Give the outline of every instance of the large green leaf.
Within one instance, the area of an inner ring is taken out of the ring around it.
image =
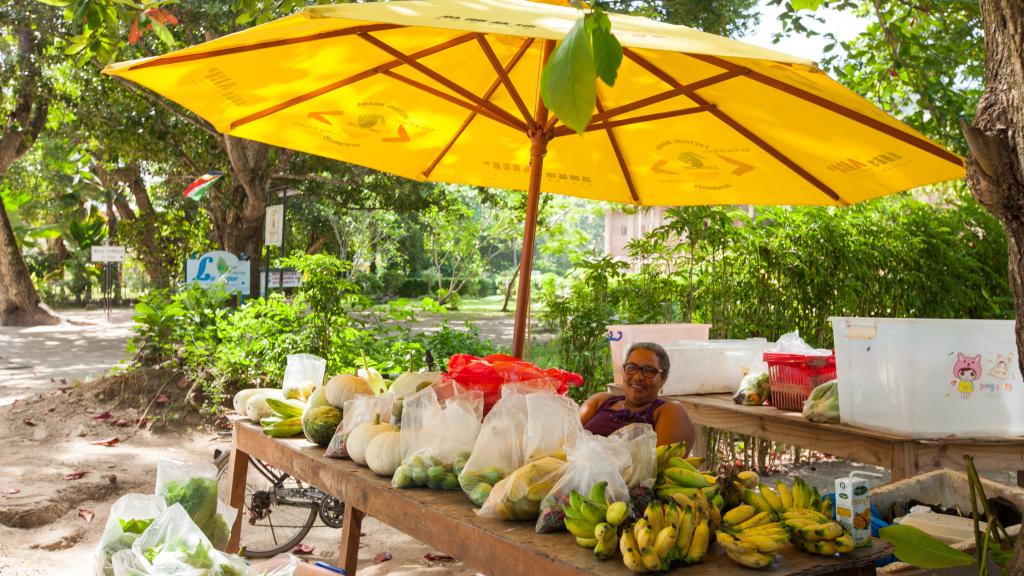
[[[598,10],[586,17],[593,20],[592,28],[592,38],[596,73],[607,86],[614,86],[617,76],[617,72],[623,58],[623,48],[611,31],[611,23],[606,13]]]
[[[596,98],[596,74],[591,36],[586,18],[580,18],[551,55],[543,71],[541,81],[541,93],[545,104],[562,123],[579,133],[583,132],[593,114]]]
[[[791,4],[794,10],[807,9],[812,11],[816,10],[823,4],[823,0],[791,0]]]
[[[879,536],[894,546],[894,554],[899,560],[920,568],[933,569],[949,568],[974,564],[975,560],[971,555],[953,548],[939,541],[921,530],[911,526],[899,525],[893,525],[880,529]]]

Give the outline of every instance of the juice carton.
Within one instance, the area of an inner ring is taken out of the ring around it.
[[[835,511],[836,521],[842,525],[852,536],[857,546],[867,545],[871,539],[871,526],[870,493],[868,486],[869,479],[861,477],[866,476],[881,477],[877,473],[855,471],[845,478],[840,478],[835,481],[835,494],[836,498]]]

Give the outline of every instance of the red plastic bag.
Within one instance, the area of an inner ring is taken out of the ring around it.
[[[480,358],[466,354],[455,354],[448,361],[449,370],[442,377],[442,381],[455,381],[463,388],[482,391],[484,395],[484,413],[486,414],[501,396],[501,388],[506,384],[552,378],[560,382],[556,392],[561,395],[565,395],[569,387],[582,385],[583,380],[580,375],[555,368],[544,370],[533,364],[504,354],[495,354]]]

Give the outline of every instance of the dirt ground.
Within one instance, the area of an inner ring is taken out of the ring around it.
[[[216,424],[206,423],[186,401],[190,384],[172,371],[149,370],[103,380],[87,379],[104,374],[127,355],[124,348],[131,330],[130,312],[118,311],[109,325],[101,313],[74,314],[73,322],[45,328],[16,329],[0,328],[0,435],[7,443],[0,455],[0,575],[90,574],[93,553],[114,500],[129,492],[152,493],[158,459],[167,457],[190,462],[212,461],[215,448],[228,449],[231,445]],[[469,576],[477,572],[453,561],[427,561],[425,554],[439,552],[369,517],[364,521],[359,573],[371,576],[393,574]],[[889,475],[885,470],[842,461],[823,460],[780,471],[785,478],[798,475],[825,492],[835,479],[854,469],[867,469]],[[314,549],[309,556],[337,564],[340,531],[317,524],[304,543]],[[506,327],[499,323],[487,331],[500,339]],[[393,559],[377,564],[373,557],[387,551]],[[993,479],[1013,483],[1011,477]]]

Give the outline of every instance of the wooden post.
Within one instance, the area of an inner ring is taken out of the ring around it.
[[[341,554],[342,552],[341,562],[347,574],[351,576],[355,576],[358,562],[358,554],[361,532],[361,524],[365,513],[352,506],[346,506],[343,522]]]
[[[238,429],[236,424],[233,440],[230,485],[229,504],[238,511],[232,528],[226,552],[237,553],[239,549],[241,527],[243,520],[245,489],[249,462],[249,457],[247,453],[238,450]]]
[[[554,40],[544,40],[540,69],[538,73],[538,91],[533,125],[529,134],[531,139],[531,159],[526,218],[524,226],[523,246],[520,259],[519,282],[514,328],[512,356],[522,358],[528,324],[533,256],[535,247],[535,233],[544,158],[551,135],[545,128],[548,118],[548,111],[539,92],[539,77],[555,45]]]

